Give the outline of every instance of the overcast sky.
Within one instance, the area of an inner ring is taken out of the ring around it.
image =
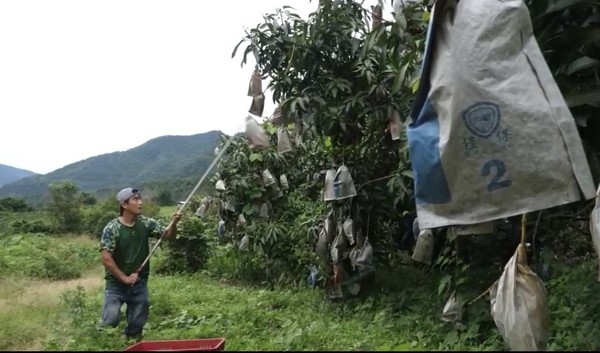
[[[191,135],[214,130],[234,133],[243,122],[252,99],[246,96],[253,62],[250,54],[248,67],[240,68],[241,56],[231,59],[231,51],[244,34],[243,27],[254,27],[262,20],[262,15],[284,5],[294,6],[303,17],[316,9],[318,0],[241,0],[225,1],[155,0],[1,0],[0,8],[0,163],[44,174],[81,160],[101,154],[127,150],[162,135]],[[267,96],[264,115],[269,116],[274,108],[271,98]]]

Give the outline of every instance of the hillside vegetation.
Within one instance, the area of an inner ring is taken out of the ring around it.
[[[16,181],[36,174],[36,173],[30,171],[9,166],[0,164],[0,187],[6,184],[8,184]]]
[[[164,136],[153,139],[139,146],[126,151],[109,153],[89,158],[66,166],[45,175],[37,175],[19,180],[0,187],[0,197],[14,196],[22,198],[34,205],[39,205],[48,193],[48,185],[70,180],[82,191],[92,194],[100,198],[112,197],[114,193],[124,187],[131,185],[149,190],[156,190],[160,187],[169,189],[175,195],[179,197],[189,191],[208,166],[214,157],[214,149],[221,133],[217,131],[211,131],[206,133],[184,136]]]

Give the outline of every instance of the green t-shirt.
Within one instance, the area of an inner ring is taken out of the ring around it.
[[[107,224],[103,230],[101,240],[101,249],[110,251],[116,264],[125,275],[129,275],[135,271],[143,262],[149,254],[149,237],[160,237],[165,228],[158,221],[154,219],[140,215],[135,224],[131,227],[126,226],[120,222],[118,218],[112,220]],[[108,270],[105,270],[106,287],[123,287],[125,285],[114,277]],[[148,262],[144,267],[139,275],[143,280],[148,278],[150,263]]]

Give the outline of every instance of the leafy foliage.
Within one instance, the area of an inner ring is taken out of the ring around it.
[[[157,269],[157,273],[178,273],[195,272],[204,268],[209,257],[212,247],[208,235],[208,228],[212,225],[192,216],[183,218],[179,223],[177,227],[177,234],[175,239],[169,239],[164,241],[166,254]]]
[[[19,234],[10,236],[0,236],[0,277],[25,277],[56,280],[65,279],[71,279],[80,277],[83,271],[92,265],[98,263],[98,252],[97,248],[74,242],[66,242],[60,238],[50,237],[40,234]]]
[[[254,252],[271,276],[289,265],[290,249],[303,249],[301,266],[295,266],[296,276],[308,274],[308,267],[315,264],[314,244],[319,224],[326,211],[337,209],[357,215],[355,220],[376,247],[388,243],[389,224],[399,224],[404,211],[411,212],[411,175],[405,136],[393,141],[386,125],[394,113],[406,116],[415,86],[420,53],[426,28],[427,8],[421,5],[410,6],[392,22],[371,25],[371,13],[354,1],[321,1],[316,12],[303,19],[287,7],[264,16],[264,22],[247,32],[244,41],[248,44],[243,53],[243,64],[249,52],[255,55],[258,69],[264,78],[270,79],[268,87],[281,111],[284,129],[294,138],[294,151],[284,154],[278,153],[274,146],[277,142],[275,122],[263,124],[272,143],[269,148],[252,150],[245,142],[235,142],[219,166],[219,177],[228,187],[219,196],[222,201],[235,200],[236,206],[232,216],[226,219],[226,229],[232,229],[239,213],[244,213],[250,225],[244,231],[254,242]],[[322,194],[325,170],[344,164],[350,171],[359,194],[349,203],[324,205]],[[280,198],[274,197],[261,181],[260,173],[267,168],[275,177],[284,174],[290,179],[290,190]],[[268,222],[263,222],[257,217],[261,203],[272,205]],[[298,215],[304,213],[306,222],[299,225]],[[311,207],[313,211],[301,210],[305,206]],[[231,239],[239,240],[241,234]]]
[[[50,193],[48,202],[46,207],[48,212],[61,231],[70,232],[76,231],[80,225],[81,221],[81,201],[79,197],[77,188],[71,181],[67,181],[57,184],[50,184],[49,189]]]
[[[600,65],[600,4],[593,1],[569,0],[547,0],[537,1],[527,0],[529,7],[537,40],[547,62],[554,76],[577,123],[588,154],[588,158],[596,183],[600,182],[600,164],[597,157],[600,152],[600,143],[596,137],[600,131],[600,121],[596,118],[600,112],[600,81],[597,76]]]
[[[4,211],[17,212],[23,212],[32,211],[32,208],[28,206],[26,202],[22,199],[17,198],[13,197],[8,197],[6,198],[0,199],[0,210]]]

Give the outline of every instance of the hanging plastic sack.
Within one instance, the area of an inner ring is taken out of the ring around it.
[[[382,10],[380,6],[378,5],[374,6],[371,6],[372,10],[372,28],[374,29],[378,27],[382,22]]]
[[[354,224],[353,219],[349,217],[344,221],[343,226],[344,233],[351,247],[355,244],[355,237],[354,239],[355,233]]]
[[[460,302],[457,294],[455,289],[451,295],[445,305],[442,312],[441,320],[445,322],[452,323],[458,323],[462,322],[463,312],[464,314],[464,308],[463,303]]]
[[[273,199],[278,199],[282,197],[283,197],[283,193],[277,184],[278,183],[275,183],[271,185],[269,189],[270,190],[270,194]]]
[[[335,200],[340,200],[353,197],[357,194],[351,175],[348,169],[345,165],[342,165],[338,168],[335,179],[333,183],[334,189]]]
[[[205,215],[210,203],[211,199],[209,196],[207,196],[203,198],[199,207],[194,214],[198,217],[203,218]]]
[[[373,248],[369,241],[368,237],[366,237],[364,243],[359,249],[356,255],[356,267],[361,275],[363,275],[374,271],[373,258]]]
[[[261,95],[252,98],[252,101],[250,109],[248,111],[249,113],[259,117],[261,117],[263,113],[264,109],[264,104],[265,96],[261,94]]]
[[[327,239],[327,235],[324,227],[320,230],[319,234],[315,249],[316,254],[322,259],[328,259],[329,257],[328,245],[329,243]]]
[[[260,209],[259,213],[259,217],[266,219],[270,218],[269,217],[269,209],[267,204],[266,203],[262,203]]]
[[[303,136],[304,132],[304,124],[301,120],[297,120],[294,124],[294,140],[296,145],[300,146],[302,145],[304,140]]]
[[[207,206],[205,204],[201,204],[198,208],[195,213],[195,217],[196,216],[200,218],[203,218],[206,212]]]
[[[263,185],[267,187],[272,185],[276,183],[276,180],[268,169],[265,169],[262,173],[262,177]]]
[[[392,140],[399,140],[400,138],[400,130],[402,126],[402,123],[401,119],[400,114],[397,110],[393,109],[392,110],[392,111],[390,119],[388,125],[390,133]]]
[[[235,204],[234,202],[230,200],[226,200],[223,205],[223,208],[228,211],[235,212]]]
[[[215,187],[217,191],[225,191],[226,189],[225,184],[223,180],[219,180],[215,183]]]
[[[260,75],[260,71],[256,67],[252,72],[247,95],[250,97],[258,97],[258,96],[263,94],[262,89],[262,79]]]
[[[473,235],[486,234],[490,234],[494,232],[494,221],[485,222],[471,225],[459,225],[451,227],[455,235]]]
[[[244,235],[241,240],[239,246],[239,250],[242,251],[247,251],[249,248],[249,239],[248,235]]]
[[[222,219],[219,220],[217,230],[217,235],[218,237],[222,237],[224,235],[225,229],[225,221]]]
[[[599,264],[599,268],[597,281],[600,281],[600,204],[599,200],[600,196],[600,185],[597,190],[595,206],[590,215],[589,225],[590,231],[597,256]]]
[[[421,230],[417,239],[414,250],[412,255],[412,259],[419,262],[431,265],[433,259],[434,241],[433,231],[430,229],[424,229],[426,230]]]
[[[506,265],[498,282],[492,286],[490,293],[491,303],[491,313],[498,329],[511,350],[516,351],[545,350],[548,338],[549,328],[549,311],[545,287],[541,279],[531,270],[527,264],[526,250],[523,244],[519,244],[515,253]]]
[[[218,155],[220,150],[218,146],[216,148],[215,146],[214,152],[215,156]]]
[[[420,231],[418,223],[418,217],[416,217],[413,222],[412,228],[413,234],[415,241],[417,240],[420,233]]]
[[[334,182],[336,174],[336,172],[334,169],[330,169],[326,171],[325,179],[324,194],[324,201],[332,201],[336,199],[335,192]]]
[[[401,14],[403,13],[405,8],[408,7],[413,6],[417,4],[421,4],[423,0],[396,0],[394,1],[393,2],[393,7],[392,12],[394,15]]]
[[[336,235],[336,231],[333,214],[333,211],[330,211],[326,217],[324,221],[324,226],[323,228],[325,232],[326,236],[327,243],[331,243]]]
[[[281,105],[277,105],[275,108],[273,113],[269,119],[269,120],[273,125],[278,126],[284,124],[285,124],[285,120],[283,116]]]
[[[238,228],[242,228],[246,226],[247,222],[243,213],[240,213],[238,217],[237,223],[236,224]]]
[[[337,172],[332,169],[326,170],[325,181],[324,201],[341,200],[356,196],[356,190],[350,173],[348,169],[345,165],[341,165],[338,169]]]
[[[279,179],[281,188],[284,190],[290,189],[289,188],[289,184],[287,178],[285,174],[281,174]]]
[[[250,116],[247,116],[245,122],[245,135],[248,139],[253,148],[257,148],[266,147],[269,145],[269,139],[264,129],[255,119]]]
[[[534,36],[529,12],[523,1],[475,0],[449,0],[436,2],[429,23],[421,79],[411,114],[412,121],[407,129],[419,225],[423,229],[480,223],[548,208],[594,197],[595,187],[575,121],[546,63]]]
[[[333,265],[333,275],[327,282],[327,288],[326,286],[327,293],[330,299],[339,299],[345,297],[343,292],[342,287],[339,283],[345,278],[347,277],[346,272],[341,265]]]
[[[337,230],[337,234],[334,239],[331,245],[330,251],[332,260],[334,264],[337,264],[348,256],[348,248],[347,241],[343,233],[342,223],[338,221]]]
[[[289,135],[287,128],[283,127],[279,127],[277,131],[278,142],[277,147],[278,153],[282,154],[288,152],[293,151],[293,150]]]

